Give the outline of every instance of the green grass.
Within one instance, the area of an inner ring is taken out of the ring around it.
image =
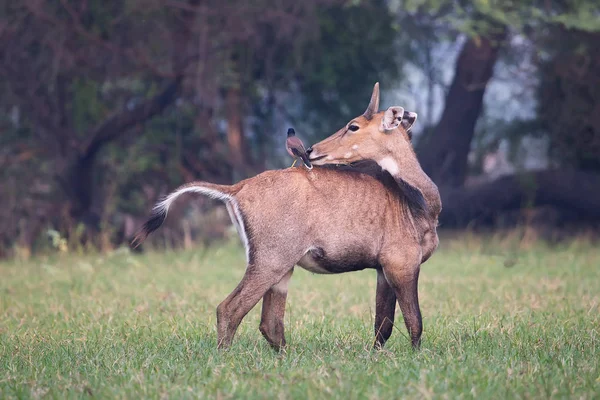
[[[122,250],[106,256],[57,256],[0,264],[0,398],[64,398],[93,396],[97,398],[344,398],[598,398],[600,394],[600,249],[578,241],[554,249],[540,244],[525,248],[515,244],[466,238],[443,239],[440,249],[422,268],[420,284],[421,307],[425,319],[422,351],[412,352],[404,325],[400,323],[383,351],[372,351],[375,271],[319,277],[297,268],[290,286],[286,319],[288,351],[280,356],[271,350],[258,331],[259,306],[243,320],[230,351],[216,351],[215,308],[237,284],[244,270],[244,252],[236,243],[208,250],[131,255]]]

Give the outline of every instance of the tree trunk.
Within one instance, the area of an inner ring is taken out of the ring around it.
[[[238,176],[233,178],[235,179],[244,175],[249,159],[248,150],[245,145],[242,116],[243,114],[240,88],[236,86],[227,89],[226,100],[227,138],[228,143],[230,160],[235,172]]]
[[[100,216],[98,210],[94,211],[92,206],[95,193],[94,171],[95,163],[95,153],[87,156],[82,156],[75,159],[70,165],[61,183],[69,199],[70,207],[70,215],[74,220],[82,222],[88,227],[96,230],[99,228]]]
[[[88,140],[83,145],[77,155],[73,157],[66,168],[56,177],[70,202],[70,215],[74,220],[83,222],[86,226],[97,230],[100,220],[99,210],[93,210],[93,200],[95,195],[95,168],[97,155],[102,148],[109,143],[121,137],[137,124],[142,123],[160,113],[176,99],[182,82],[182,76],[179,76],[166,86],[162,92],[131,109],[124,109],[114,114],[108,118],[88,135]]]
[[[429,137],[420,146],[422,151],[421,164],[425,172],[439,185],[448,185],[454,187],[463,185],[467,172],[467,159],[476,123],[481,111],[485,90],[493,72],[493,68],[498,56],[498,52],[506,35],[506,29],[501,27],[497,33],[486,36],[470,38],[463,46],[455,66],[455,74],[445,101],[445,107],[441,118],[437,126]]]
[[[600,220],[600,175],[574,170],[547,170],[517,175],[505,176],[490,182],[476,185],[472,187],[456,188],[445,187],[440,189],[442,198],[443,208],[440,218],[441,226],[461,228],[473,222],[488,225],[493,225],[497,216],[505,212],[529,207],[550,206],[569,214],[570,219],[587,220],[593,219]]]

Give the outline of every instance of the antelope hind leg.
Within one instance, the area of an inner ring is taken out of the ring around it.
[[[382,271],[378,269],[377,274],[376,305],[375,323],[374,327],[375,331],[375,338],[374,349],[381,349],[392,334],[395,315],[396,299],[396,295],[393,288],[388,283]]]
[[[275,350],[280,351],[286,344],[284,329],[284,320],[286,301],[289,281],[293,273],[293,268],[276,284],[269,288],[263,297],[261,320],[259,330],[268,342]]]
[[[231,294],[217,307],[218,348],[226,348],[230,346],[236,331],[240,323],[244,317],[258,302],[272,286],[282,280],[293,267],[285,268],[269,268],[263,265],[257,264],[249,264],[241,281]]]

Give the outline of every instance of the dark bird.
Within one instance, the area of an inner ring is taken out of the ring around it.
[[[296,164],[297,158],[301,158],[305,165],[308,169],[312,169],[312,165],[309,160],[306,150],[302,142],[299,138],[295,136],[295,131],[293,128],[289,128],[287,132],[286,149],[288,153],[294,158],[294,163],[293,161],[292,167]]]

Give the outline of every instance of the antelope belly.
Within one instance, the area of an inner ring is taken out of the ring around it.
[[[324,268],[319,264],[319,260],[312,256],[310,251],[299,260],[298,265],[308,271],[313,273],[320,274],[329,274],[333,273]]]
[[[376,268],[376,262],[369,260],[358,259],[352,256],[348,257],[330,258],[325,255],[322,249],[311,249],[302,257],[298,263],[299,266],[311,272],[319,274],[332,274],[362,270],[368,268]]]

